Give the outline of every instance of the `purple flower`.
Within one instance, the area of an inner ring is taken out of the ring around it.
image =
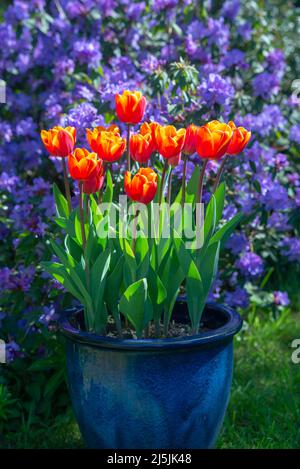
[[[285,210],[291,207],[292,202],[289,198],[287,189],[281,185],[277,180],[268,189],[262,199],[265,205],[268,210]]]
[[[274,291],[273,296],[274,294],[274,302],[276,305],[283,306],[288,306],[290,303],[289,297],[287,292],[278,291]]]
[[[10,289],[10,278],[11,272],[9,268],[8,267],[4,267],[0,269],[0,291],[2,292]]]
[[[234,89],[230,82],[229,78],[224,78],[217,74],[210,73],[206,80],[202,81],[201,85],[198,88],[198,92],[202,100],[203,104],[209,107],[215,104],[224,105],[229,105],[230,101],[234,96]]]
[[[93,127],[99,125],[104,125],[104,118],[98,115],[97,109],[91,104],[85,102],[80,104],[76,107],[72,108],[69,112],[62,120],[62,125],[67,126],[67,125],[76,127],[78,131],[78,137],[82,139],[85,135],[85,129]]]
[[[264,269],[263,266],[263,262],[262,258],[258,255],[250,251],[249,252],[245,252],[235,264],[236,266],[245,277],[259,277],[262,273]]]
[[[251,39],[252,35],[252,27],[250,23],[249,22],[245,22],[238,25],[237,30],[238,34],[242,37],[244,41],[248,41]]]
[[[282,247],[281,254],[287,257],[290,262],[297,261],[295,262],[300,262],[300,238],[294,237],[285,237],[281,244]]]
[[[238,49],[233,49],[227,52],[227,53],[222,60],[223,65],[228,68],[235,66],[238,66],[243,68],[247,67],[247,65],[245,61],[245,53],[242,51]]]
[[[241,288],[242,287],[237,287],[234,291],[225,293],[224,302],[228,305],[232,307],[246,308],[249,304],[249,298],[248,294],[245,289]]]
[[[73,60],[67,57],[63,57],[59,59],[58,59],[55,64],[54,74],[56,79],[61,79],[61,76],[70,75],[74,72],[75,68],[75,64]]]
[[[290,130],[290,140],[300,145],[300,124],[296,124],[292,126]]]
[[[232,21],[235,19],[239,12],[240,8],[240,0],[226,0],[223,5],[221,11],[225,18],[230,20]]]
[[[39,320],[43,325],[47,325],[48,327],[49,323],[50,323],[57,320],[59,315],[58,314],[56,311],[54,306],[50,306],[50,307],[45,306],[43,309],[43,313],[40,317]]]
[[[272,95],[276,95],[279,91],[280,81],[276,75],[268,72],[263,72],[256,76],[252,81],[252,85],[254,96],[259,96],[265,99],[269,99]]]
[[[5,172],[3,172],[0,176],[0,189],[8,192],[11,193],[15,192],[16,188],[18,187],[19,183],[20,182],[18,177],[14,175],[10,175]]]
[[[276,211],[272,213],[268,219],[267,227],[274,229],[279,232],[281,232],[291,230],[291,225],[290,225],[288,220],[289,218],[287,214]]]
[[[100,49],[100,44],[94,40],[90,40],[82,39],[75,42],[73,46],[73,51],[74,59],[78,61],[81,64],[87,64],[88,67],[95,68],[99,67],[101,62],[102,56]]]
[[[21,351],[21,349],[19,345],[13,340],[10,341],[10,342],[6,344],[6,363],[11,363],[17,358],[19,358],[23,356],[24,355]]]
[[[246,237],[243,233],[233,233],[226,243],[226,247],[231,251],[233,255],[236,255],[240,253],[249,249],[249,243]]]

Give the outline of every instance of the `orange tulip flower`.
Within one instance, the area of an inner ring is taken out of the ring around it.
[[[138,134],[132,135],[130,139],[130,154],[132,158],[136,161],[140,163],[146,163],[150,158],[153,151],[152,140],[152,136],[150,133],[144,134],[146,135]]]
[[[141,203],[148,204],[152,201],[155,196],[157,188],[157,174],[150,168],[140,168],[136,175],[132,178],[130,171],[126,171],[124,181],[124,187],[127,195],[133,200]]]
[[[248,143],[251,137],[251,131],[247,131],[245,128],[241,127],[236,127],[233,121],[231,121],[227,124],[232,128],[233,134],[229,145],[227,149],[227,153],[230,155],[235,155],[242,152]]]
[[[140,133],[141,135],[145,135],[150,133],[152,137],[152,143],[153,151],[156,151],[157,149],[156,138],[156,129],[161,125],[156,122],[150,122],[148,123],[146,122],[142,124],[140,128]]]
[[[183,149],[183,153],[190,155],[194,154],[196,151],[196,146],[197,134],[199,127],[193,124],[192,124],[187,127],[185,141]]]
[[[59,126],[56,126],[51,129],[47,131],[42,129],[41,134],[41,138],[46,149],[52,156],[61,157],[66,157],[71,154],[74,148],[76,141],[76,129],[73,127],[68,127],[64,128]]]
[[[174,126],[170,125],[165,126],[158,126],[156,129],[156,140],[158,151],[164,158],[168,159],[173,157],[179,154],[182,150],[184,144],[186,131],[185,129],[181,129],[177,130]]]
[[[116,94],[115,98],[116,108],[116,112],[118,117],[121,122],[128,124],[135,124],[139,123],[142,119],[144,115],[146,107],[146,98],[138,91],[130,91],[126,90],[121,94]]]
[[[126,148],[126,140],[121,137],[119,133],[119,129],[115,126],[111,131],[102,130],[102,128],[96,128],[92,131],[87,128],[87,138],[90,146],[93,151],[96,152],[101,159],[107,162],[115,162],[121,158]]]
[[[214,120],[202,126],[198,129],[196,143],[196,150],[200,157],[206,159],[210,159],[217,160],[221,158],[227,151],[233,132],[231,128],[228,124],[222,123],[216,120]]]
[[[85,181],[93,177],[99,173],[100,165],[98,158],[96,153],[90,153],[87,149],[83,148],[76,148],[72,154],[68,158],[68,165],[70,174],[73,179],[81,181]]]
[[[91,177],[83,182],[83,192],[87,194],[91,194],[97,192],[102,188],[104,181],[104,174],[103,172],[99,172],[99,173]]]
[[[92,129],[86,129],[86,134],[87,140],[91,148],[94,152],[98,153],[99,146],[100,134],[103,132],[110,132],[116,135],[120,135],[120,131],[119,127],[115,124],[111,124],[111,125],[107,127],[103,126],[99,126],[91,130]]]

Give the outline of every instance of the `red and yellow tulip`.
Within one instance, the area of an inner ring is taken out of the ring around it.
[[[76,141],[76,129],[73,127],[68,127],[64,128],[59,126],[56,126],[49,130],[41,130],[41,138],[44,145],[46,149],[52,156],[61,157],[66,157],[71,154],[74,148]]]
[[[192,124],[187,127],[186,131],[186,135],[184,145],[182,151],[184,153],[188,155],[193,155],[196,151],[196,147],[197,133],[199,129],[199,127],[193,124]]]
[[[116,112],[118,117],[121,122],[128,124],[135,124],[139,123],[142,119],[144,115],[146,107],[146,98],[138,91],[132,91],[126,90],[121,94],[116,94],[115,98],[116,108]]]
[[[133,200],[141,203],[148,204],[152,201],[155,196],[157,188],[157,174],[150,168],[140,168],[138,172],[133,177],[129,171],[126,171],[124,181],[124,186],[126,194]]]
[[[233,134],[231,140],[227,149],[227,154],[231,155],[235,155],[241,153],[244,149],[248,143],[251,137],[251,132],[246,130],[244,127],[236,127],[233,121],[231,121],[227,124],[232,128]]]
[[[153,151],[156,151],[157,149],[156,138],[156,129],[161,125],[156,122],[146,122],[142,124],[140,128],[140,134],[143,135],[151,134],[152,139],[152,143]]]
[[[91,148],[103,161],[108,162],[114,162],[119,160],[122,156],[126,148],[126,139],[121,137],[119,131],[118,127],[115,125],[107,130],[102,127],[98,127],[91,131],[92,130],[87,129],[87,139]]]
[[[147,163],[150,158],[153,152],[152,137],[151,133],[146,133],[145,135],[139,134],[132,135],[130,139],[130,154],[133,159],[134,160],[140,163]]]
[[[202,126],[198,129],[196,141],[196,150],[198,154],[201,158],[208,159],[218,160],[226,153],[231,139],[233,134],[232,128],[227,124],[214,120]]]
[[[90,152],[84,148],[76,148],[72,154],[68,158],[68,165],[70,174],[73,179],[81,181],[85,181],[97,175],[100,169],[101,163],[96,153]]]
[[[172,125],[168,125],[166,126],[158,126],[155,132],[156,142],[158,151],[164,158],[168,159],[176,156],[180,154],[183,148],[185,140],[186,130],[182,128],[178,130]]]

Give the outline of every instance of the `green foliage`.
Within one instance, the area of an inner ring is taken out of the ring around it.
[[[135,330],[138,338],[147,333],[150,322],[154,320],[156,337],[161,335],[160,324],[162,316],[164,325],[163,334],[167,335],[175,302],[181,287],[186,289],[188,308],[193,332],[197,334],[207,298],[217,273],[220,248],[242,218],[239,214],[221,226],[225,195],[225,183],[221,183],[210,199],[205,211],[204,223],[194,240],[188,243],[185,234],[181,235],[177,232],[184,221],[189,223],[195,230],[196,198],[200,170],[197,166],[187,185],[185,202],[190,205],[192,211],[184,210],[183,219],[177,220],[182,200],[182,193],[180,189],[170,209],[163,199],[161,206],[155,207],[151,204],[146,212],[151,218],[145,223],[141,210],[137,211],[134,217],[127,220],[116,219],[116,226],[111,226],[111,215],[114,208],[118,213],[119,207],[114,202],[114,187],[110,172],[107,173],[106,188],[102,199],[105,205],[101,212],[94,197],[90,197],[89,209],[85,213],[82,220],[78,207],[69,214],[66,199],[54,184],[54,194],[58,217],[55,221],[67,232],[63,241],[51,239],[50,244],[59,262],[45,261],[42,265],[58,281],[84,306],[86,328],[90,331],[105,334],[109,314],[113,315],[118,333],[122,335],[122,315]],[[139,235],[135,238],[129,228],[134,225]],[[133,213],[137,207],[132,204],[128,213]],[[82,239],[82,226],[84,226],[86,242]],[[169,234],[164,234],[164,229],[167,225],[170,229]],[[107,232],[115,234],[113,239],[107,236]],[[150,228],[154,237],[149,233]],[[88,207],[86,199],[84,205]]]

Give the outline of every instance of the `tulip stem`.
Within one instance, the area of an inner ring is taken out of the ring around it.
[[[201,208],[203,189],[204,181],[204,177],[206,168],[208,161],[206,158],[203,163],[199,177],[198,189],[196,203],[197,201],[196,210],[196,227],[198,222],[200,223],[201,217]],[[199,213],[198,211],[199,208]]]
[[[128,124],[127,127],[127,170],[130,171],[130,124]]]
[[[186,154],[184,154],[184,164],[183,169],[182,186],[182,201],[181,199],[182,208],[184,207],[186,194],[186,176],[188,155]]]
[[[160,189],[159,198],[159,204],[160,206],[162,201],[163,195],[164,186],[166,174],[168,166],[168,163],[166,158],[164,165],[162,173]]]
[[[199,177],[198,189],[197,194],[197,198],[196,202],[199,203],[201,203],[202,202],[203,186],[205,172],[208,161],[206,158],[203,163],[203,164]]]
[[[84,223],[84,217],[83,198],[83,182],[81,181],[79,181],[79,192],[80,190],[79,199],[79,211],[81,228],[82,240],[83,246],[83,250],[85,250],[86,244],[86,239]]]
[[[140,213],[138,209],[136,212],[136,215],[133,221],[133,225],[132,240],[132,250],[135,255],[136,247],[136,242],[137,232],[137,228],[139,213]]]
[[[70,214],[72,210],[71,199],[70,187],[67,174],[67,169],[66,164],[65,157],[62,157],[62,162],[64,179],[65,191],[68,204],[69,214]]]
[[[220,183],[221,178],[222,176],[225,165],[228,158],[228,155],[225,155],[220,166],[216,176],[216,178],[212,189],[212,193],[214,194],[218,187]]]
[[[86,193],[85,200],[85,209],[87,220],[89,216],[90,200],[90,196],[87,194]]]
[[[79,199],[79,209],[80,221],[82,237],[83,251],[85,263],[85,269],[86,281],[87,289],[89,292],[90,286],[90,278],[89,261],[86,255],[86,239],[84,223],[84,217],[83,196],[83,182],[79,180],[79,192],[80,190]]]
[[[99,206],[102,202],[104,187],[104,182],[98,193],[98,204]],[[107,164],[104,160],[103,163],[103,177],[107,179]]]
[[[168,188],[167,202],[170,206],[171,202],[172,186],[173,170],[173,168],[171,167],[169,175]]]

